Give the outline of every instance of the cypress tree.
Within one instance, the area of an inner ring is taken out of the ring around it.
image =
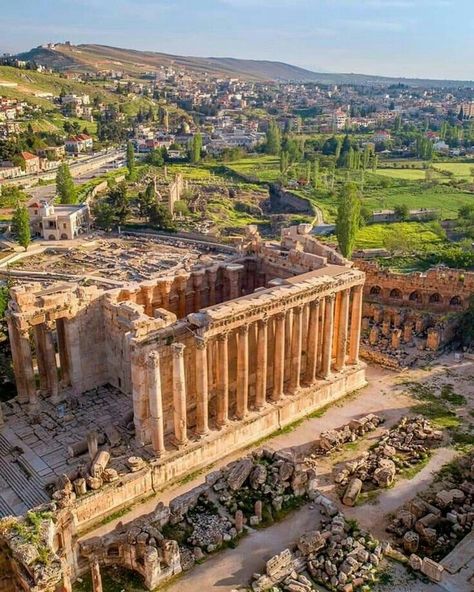
[[[29,245],[31,242],[31,237],[29,216],[26,207],[22,205],[18,202],[17,206],[13,215],[12,222],[12,230],[16,237],[19,244],[24,247],[25,251],[27,250]]]
[[[59,194],[61,204],[75,204],[77,201],[77,197],[74,182],[69,167],[66,163],[62,163],[59,167],[56,176],[56,189],[58,196]]]
[[[336,233],[340,250],[344,257],[350,258],[354,249],[357,232],[360,226],[361,214],[361,202],[356,183],[347,183],[343,189],[339,199],[339,201],[336,224]]]

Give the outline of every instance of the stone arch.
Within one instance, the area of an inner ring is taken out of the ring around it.
[[[377,296],[382,294],[382,288],[378,285],[373,285],[370,289],[370,290],[369,294],[372,295],[377,295]]]
[[[462,300],[460,296],[456,295],[457,296],[453,296],[450,300],[450,306],[461,306],[462,304]]]
[[[48,236],[48,240],[56,240],[56,237],[52,234]]]
[[[442,299],[441,295],[437,292],[435,292],[429,296],[429,303],[441,303]]]
[[[422,297],[421,293],[418,290],[412,291],[409,296],[409,300],[413,302],[421,303],[422,301]]]
[[[63,233],[61,235],[61,240],[67,240],[68,238],[67,234]]]
[[[390,298],[396,299],[400,299],[401,300],[403,295],[402,294],[401,290],[397,289],[399,288],[395,288],[390,291]]]

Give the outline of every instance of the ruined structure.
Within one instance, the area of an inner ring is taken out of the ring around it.
[[[364,341],[363,350],[364,356],[374,361],[396,366],[410,364],[418,357],[421,350],[434,352],[441,349],[453,339],[459,323],[459,313],[468,307],[470,298],[474,291],[474,273],[444,268],[431,269],[426,272],[415,272],[403,274],[380,268],[377,263],[358,260],[356,266],[366,274],[366,282],[364,287],[363,326]]]

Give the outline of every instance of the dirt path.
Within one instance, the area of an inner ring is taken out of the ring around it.
[[[240,543],[237,550],[229,549],[215,556],[194,568],[169,586],[164,588],[168,592],[192,592],[214,590],[221,592],[228,592],[247,583],[255,572],[261,572],[265,561],[294,543],[306,531],[319,528],[321,518],[319,508],[309,504],[290,515],[282,521],[269,528],[251,531]]]

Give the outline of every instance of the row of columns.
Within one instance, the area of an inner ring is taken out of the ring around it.
[[[267,402],[267,394],[272,402],[277,402],[283,397],[285,390],[285,369],[289,368],[287,385],[289,394],[296,394],[302,385],[311,386],[319,377],[325,380],[329,379],[333,369],[343,371],[347,363],[354,364],[358,363],[362,300],[362,285],[339,292],[336,315],[336,295],[332,294],[248,325],[242,325],[236,331],[236,357],[235,415],[238,420],[244,419],[249,411],[249,331],[255,331],[256,356],[255,365],[255,408],[260,411]],[[216,423],[219,430],[229,421],[229,333],[223,332],[217,336],[211,347],[203,335],[196,335],[194,351],[196,410],[196,434],[204,437],[209,431],[209,384],[216,389]],[[152,445],[156,455],[165,453],[163,407],[161,390],[160,357],[155,351],[147,357],[148,381],[144,375],[142,381],[134,381],[134,398],[137,390],[146,389],[150,406],[146,408],[146,398],[138,394],[140,405],[134,405],[136,419],[141,427],[144,418],[149,408]],[[173,383],[173,417],[175,442],[180,446],[187,443],[187,399],[184,355],[185,345],[175,342],[171,346]],[[273,324],[272,392],[267,393],[269,338],[268,324],[271,320]],[[302,368],[303,348],[306,354],[304,373]]]

